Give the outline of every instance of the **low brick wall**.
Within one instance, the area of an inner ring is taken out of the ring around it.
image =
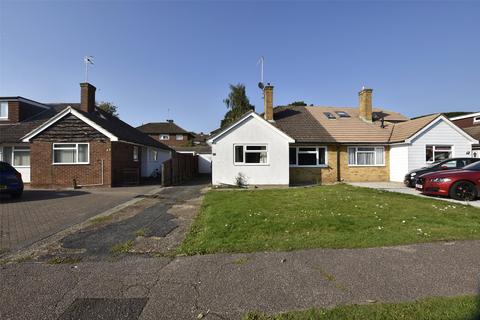
[[[173,153],[172,158],[166,161],[162,165],[162,185],[165,186],[175,185],[189,180],[197,175],[198,175],[198,156],[194,156],[190,154]]]

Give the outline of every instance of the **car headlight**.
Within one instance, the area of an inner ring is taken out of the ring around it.
[[[440,182],[438,183],[444,182],[448,182],[452,180],[449,178],[444,177],[442,178],[432,178],[431,181],[434,182]]]
[[[417,174],[418,173],[414,172],[409,175],[412,177],[413,177],[417,175]]]

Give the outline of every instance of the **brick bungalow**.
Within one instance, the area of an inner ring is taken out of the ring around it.
[[[88,83],[81,83],[81,103],[44,104],[19,97],[9,98],[0,98],[0,104],[5,111],[1,114],[6,118],[0,124],[0,160],[9,162],[21,172],[24,179],[35,187],[108,186],[117,186],[138,184],[142,177],[147,177],[159,169],[162,162],[170,158],[172,150],[168,147],[137,130],[121,120],[102,111],[95,106],[95,87]]]
[[[277,185],[323,183],[331,183],[339,181],[403,181],[404,177],[409,171],[446,158],[469,156],[472,148],[478,141],[466,133],[441,114],[436,114],[415,119],[409,119],[399,113],[373,107],[372,89],[362,89],[359,93],[359,107],[305,106],[289,106],[273,107],[273,86],[267,85],[264,89],[265,112],[262,116],[250,111],[230,126],[223,128],[208,140],[212,147],[212,184],[217,185],[232,185],[240,178],[246,183],[254,185]]]

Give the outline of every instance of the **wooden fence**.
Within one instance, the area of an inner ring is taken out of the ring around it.
[[[198,174],[198,156],[196,155],[175,153],[172,156],[172,158],[162,163],[162,185],[165,186],[176,185],[189,180],[194,177]]]

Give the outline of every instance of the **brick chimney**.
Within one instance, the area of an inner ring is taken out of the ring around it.
[[[364,120],[370,122],[372,122],[372,95],[373,89],[366,88],[362,88],[362,89],[359,93],[359,117]]]
[[[274,121],[273,116],[273,89],[274,87],[268,83],[264,88],[264,116],[265,120],[270,121]]]
[[[80,83],[81,91],[81,97],[80,110],[86,112],[91,113],[95,111],[95,95],[96,87],[95,87],[89,83]]]

